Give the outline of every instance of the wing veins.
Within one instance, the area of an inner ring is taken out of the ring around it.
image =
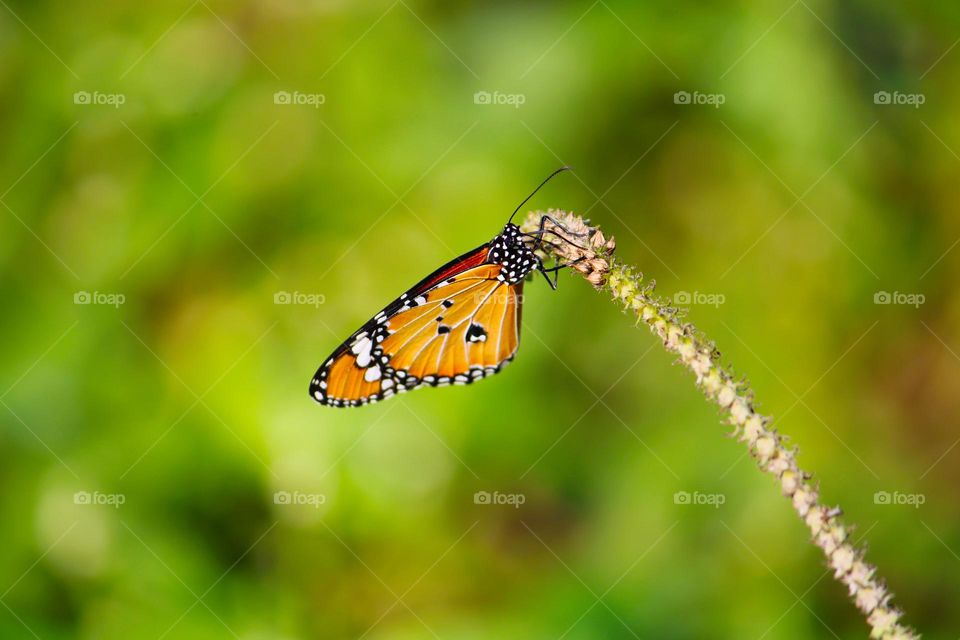
[[[498,283],[484,299],[477,306],[476,310],[467,318],[455,325],[451,326],[451,335],[454,329],[460,326],[465,322],[472,321],[481,308],[485,305],[487,301],[504,283]],[[412,361],[416,361],[427,347],[434,341],[428,340],[424,346],[417,351]],[[485,279],[489,281],[493,279]],[[444,338],[445,342],[448,338]]]
[[[432,325],[427,325],[426,327],[414,333],[402,344],[397,347],[391,355],[391,357],[397,354],[425,331],[429,330]],[[483,281],[466,288],[454,295],[460,295],[479,287],[484,282],[493,280],[489,278],[476,278]],[[454,296],[448,296],[427,303],[433,305],[430,309],[434,309],[445,301],[450,299]],[[427,314],[425,309],[425,312],[417,316],[415,320],[418,320]],[[419,351],[417,355],[419,356]]]

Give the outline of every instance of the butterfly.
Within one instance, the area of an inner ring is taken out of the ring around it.
[[[310,381],[309,394],[319,404],[335,407],[354,407],[372,403],[424,386],[464,385],[500,372],[514,357],[519,345],[523,285],[528,275],[536,271],[543,274],[552,289],[556,289],[557,272],[569,264],[559,264],[547,269],[537,253],[549,232],[571,243],[555,229],[563,227],[547,216],[542,217],[538,232],[524,233],[512,220],[517,211],[549,180],[570,167],[561,167],[545,179],[514,211],[501,231],[490,241],[446,263],[389,304],[356,331],[327,358]],[[555,227],[545,231],[544,224],[549,219]]]

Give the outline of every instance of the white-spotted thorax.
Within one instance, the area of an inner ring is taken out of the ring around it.
[[[502,232],[491,241],[487,258],[487,262],[501,265],[501,270],[498,279],[509,284],[517,284],[540,265],[540,259],[526,243],[518,226],[512,223],[507,223]]]

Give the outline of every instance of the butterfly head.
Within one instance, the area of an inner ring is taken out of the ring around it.
[[[497,278],[510,284],[516,284],[522,281],[532,271],[538,268],[540,264],[540,260],[534,252],[524,241],[524,237],[518,226],[512,223],[507,223],[502,232],[491,241],[487,259],[489,263],[501,264],[501,273]]]

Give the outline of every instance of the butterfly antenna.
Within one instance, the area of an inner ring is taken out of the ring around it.
[[[518,211],[546,184],[554,177],[559,174],[566,171],[572,170],[572,168],[568,166],[563,166],[553,172],[536,187],[531,194],[526,197],[517,207],[511,215],[507,224],[509,224]]]

